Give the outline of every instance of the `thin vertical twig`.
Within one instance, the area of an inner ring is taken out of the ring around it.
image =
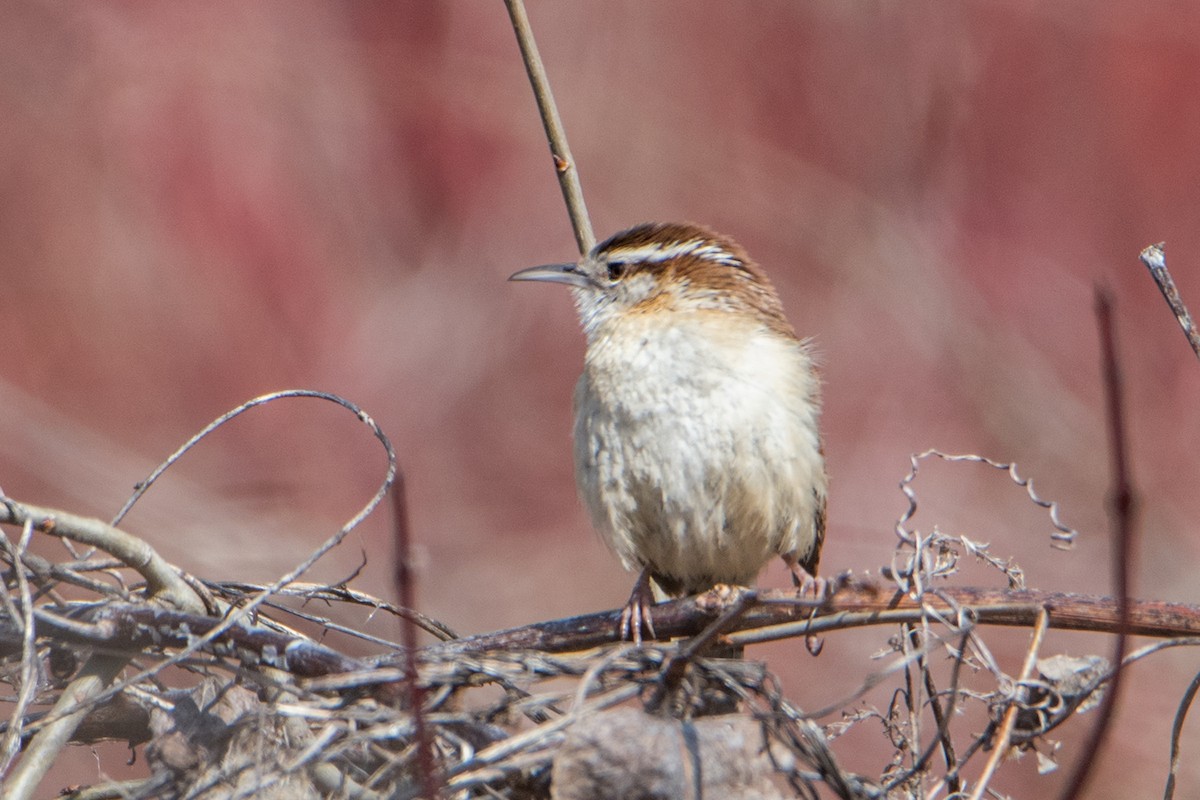
[[[522,0],[505,0],[524,63],[532,86],[551,151],[555,168],[580,253],[585,255],[595,244],[595,238],[585,204],[575,162],[571,154],[563,126]]]
[[[992,753],[979,779],[971,796],[971,800],[980,800],[987,788],[1001,760],[1008,749],[1011,735],[1021,705],[1014,701],[1007,709],[996,737]],[[1018,678],[1014,687],[1014,696],[1019,692],[1021,684],[1028,679],[1036,663],[1036,658],[1049,623],[1049,614],[1044,606],[1040,611],[1034,633]]]
[[[1130,592],[1129,579],[1135,532],[1135,511],[1136,499],[1130,473],[1121,370],[1116,349],[1116,337],[1112,298],[1108,289],[1096,288],[1096,314],[1100,338],[1112,477],[1109,511],[1115,541],[1114,578],[1119,620],[1113,662],[1115,666],[1108,689],[1101,704],[1093,731],[1077,762],[1061,800],[1075,800],[1082,792],[1106,736],[1119,694],[1124,671],[1122,667],[1127,645],[1130,614]]]
[[[928,640],[919,652],[918,659],[925,683],[926,694],[930,699],[930,707],[938,727],[937,733],[920,757],[911,767],[888,781],[883,788],[885,794],[907,783],[922,772],[936,751],[941,748],[950,776],[947,781],[952,793],[960,792],[960,783],[956,773],[960,763],[956,755],[949,728],[954,715],[959,694],[959,682],[961,669],[965,656],[965,650],[971,629],[967,628],[961,636],[951,671],[947,705],[943,707],[938,700],[939,693],[934,683],[931,669],[926,664],[928,657]],[[937,796],[935,791],[931,796]]]
[[[1140,259],[1148,269],[1176,318],[1195,354],[1200,358],[1200,334],[1195,325],[1166,266],[1165,259],[1164,242],[1146,247],[1140,254]]]
[[[903,694],[907,708],[909,733],[905,738],[905,745],[909,751],[907,755],[910,764],[915,766],[921,757],[919,751],[921,736],[920,711],[923,705],[920,695],[923,685],[915,679],[913,664],[906,659],[913,654],[913,648],[917,651],[916,657],[923,669],[923,661],[925,642],[920,640],[919,634],[913,625],[904,623],[901,627],[901,641],[906,662],[904,669],[904,685]],[[923,571],[918,568],[914,570],[914,575],[919,574]]]
[[[434,800],[440,796],[441,781],[435,764],[432,742],[424,715],[424,688],[420,683],[417,668],[417,626],[410,614],[402,618],[401,639],[404,651],[407,697],[413,719],[417,756],[416,760],[422,794],[427,800]],[[404,473],[398,469],[391,492],[392,496],[396,546],[394,576],[399,605],[405,609],[416,609],[415,577],[412,567],[412,555]]]

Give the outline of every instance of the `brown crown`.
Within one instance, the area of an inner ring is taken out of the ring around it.
[[[645,223],[613,235],[595,247],[591,256],[598,262],[623,267],[625,276],[641,272],[653,272],[661,282],[679,282],[690,293],[702,293],[715,307],[761,315],[765,326],[779,334],[795,338],[795,332],[784,316],[782,307],[772,283],[762,269],[735,240],[699,225],[688,223]]]

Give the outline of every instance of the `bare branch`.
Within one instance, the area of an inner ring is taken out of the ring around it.
[[[945,587],[918,600],[889,590],[877,583],[844,581],[811,621],[812,602],[800,600],[789,590],[767,590],[756,592],[756,605],[741,615],[726,638],[731,644],[749,644],[792,637],[804,632],[823,633],[838,629],[918,621],[931,610],[953,615],[959,607],[968,611],[979,624],[1029,627],[1035,624],[1041,609],[1046,608],[1052,629],[1115,632],[1120,624],[1119,604],[1112,597],[1031,590],[1014,590],[971,587]],[[620,612],[615,610],[510,629],[427,646],[423,652],[438,657],[498,650],[536,650],[553,653],[583,650],[615,641]],[[1132,600],[1129,609],[1129,632],[1134,635],[1165,637],[1200,636],[1200,605]],[[658,605],[654,608],[656,633],[663,640],[699,634],[713,618],[713,603],[702,595]]]
[[[585,255],[595,244],[595,238],[584,200],[576,166],[568,145],[564,128],[560,119],[550,86],[522,0],[505,0],[550,146],[555,168],[580,253]]]

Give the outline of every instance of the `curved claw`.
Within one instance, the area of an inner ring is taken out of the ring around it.
[[[651,640],[657,638],[653,625],[651,609],[655,601],[648,570],[643,569],[636,581],[630,596],[622,610],[619,627],[619,635],[622,640],[632,639],[634,644],[640,646],[643,641],[643,629]]]
[[[823,602],[831,596],[835,585],[823,577],[813,576],[793,558],[789,558],[785,556],[784,560],[792,574],[793,585],[797,588],[797,593],[801,598],[811,594],[814,601]]]

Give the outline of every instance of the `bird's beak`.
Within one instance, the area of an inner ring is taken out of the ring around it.
[[[534,281],[560,283],[582,288],[591,287],[591,281],[579,268],[578,264],[569,263],[567,264],[550,264],[533,267],[521,270],[510,276],[509,281]]]

